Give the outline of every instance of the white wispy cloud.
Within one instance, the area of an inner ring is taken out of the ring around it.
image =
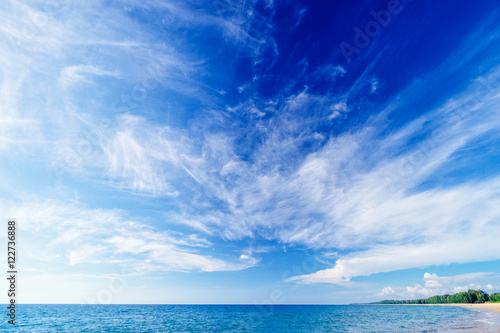
[[[260,234],[287,243],[299,243],[314,247],[330,247],[353,249],[363,246],[370,249],[345,255],[334,268],[307,275],[294,277],[289,280],[304,283],[341,283],[355,276],[428,265],[498,259],[491,251],[483,251],[478,244],[491,243],[496,226],[492,223],[497,216],[499,182],[497,178],[448,187],[418,191],[412,190],[442,166],[453,160],[453,155],[474,139],[492,131],[500,123],[495,108],[498,98],[495,89],[477,99],[473,92],[478,87],[473,85],[468,92],[385,137],[382,141],[376,137],[384,125],[376,120],[358,131],[345,134],[332,139],[321,149],[309,155],[293,173],[281,173],[274,169],[255,169],[227,153],[218,156],[217,164],[213,164],[215,151],[205,150],[202,168],[192,167],[201,186],[212,181],[211,193],[228,205],[229,213],[205,214],[194,219],[207,230],[223,230],[224,237],[237,238],[253,235],[258,228]],[[425,122],[429,131],[439,128],[411,150],[403,150],[409,140],[420,133]],[[217,173],[205,174],[206,164],[233,171],[230,185],[218,177]],[[276,142],[271,139],[267,145],[269,151],[260,148],[258,158],[263,159],[294,145],[281,142],[278,149],[271,148]],[[293,105],[292,110],[303,104],[304,95],[290,100]],[[214,145],[206,140],[207,148]],[[238,164],[238,170],[229,167]],[[437,251],[439,256],[431,255]]]
[[[496,210],[499,178],[443,189],[435,189],[418,192],[411,191],[434,171],[452,158],[453,154],[475,137],[480,136],[493,129],[492,125],[499,121],[493,106],[497,99],[496,91],[487,96],[480,96],[481,102],[475,101],[467,112],[482,111],[481,115],[489,119],[487,124],[477,117],[478,113],[464,119],[447,120],[445,124],[440,124],[441,139],[423,141],[421,146],[408,153],[395,157],[380,155],[374,159],[379,165],[366,174],[355,168],[357,174],[352,182],[344,176],[341,180],[347,183],[338,189],[338,196],[343,198],[337,203],[333,195],[329,201],[324,201],[324,207],[331,212],[331,227],[312,225],[303,225],[300,232],[293,236],[294,241],[302,241],[324,246],[329,243],[341,247],[354,247],[380,243],[385,245],[372,245],[372,249],[361,252],[354,252],[337,261],[335,267],[308,275],[294,277],[289,280],[304,283],[316,283],[325,282],[340,283],[354,276],[369,275],[378,272],[430,265],[493,259],[489,251],[479,251],[480,244],[492,242],[491,233],[495,228],[493,223],[500,213]],[[362,153],[370,150],[357,148],[366,144],[358,134],[336,145],[331,151],[337,153],[335,159],[323,153],[310,157],[303,167],[307,167],[307,179],[300,184],[302,189],[310,187],[309,198],[328,189],[326,165],[337,175],[333,160],[342,161],[340,146],[351,147],[346,151],[351,154]],[[419,119],[381,142],[384,150],[395,148],[416,133],[415,124],[425,120]],[[450,114],[472,97],[468,95],[459,102],[454,101],[429,116],[438,118],[438,114]],[[349,160],[349,165],[362,167],[360,157]],[[432,251],[439,253],[439,256],[431,256]],[[459,247],[459,251],[450,250]]]
[[[202,82],[205,60],[197,58],[182,39],[168,38],[158,42],[154,31],[144,29],[121,10],[106,8],[96,2],[54,8],[31,35],[26,35],[23,26],[39,14],[34,8],[9,1],[16,12],[12,19],[2,15],[0,29],[10,45],[0,57],[9,67],[0,69],[5,78],[1,86],[2,136],[0,144],[6,154],[24,137],[39,142],[30,149],[37,157],[60,160],[71,175],[81,176],[87,181],[141,195],[166,198],[177,210],[167,213],[173,220],[208,235],[229,240],[261,237],[289,245],[299,244],[311,248],[342,249],[333,268],[289,278],[297,283],[342,283],[358,276],[422,266],[499,259],[500,248],[493,236],[498,234],[500,180],[498,176],[441,187],[419,188],[430,177],[452,161],[476,139],[486,136],[496,137],[500,121],[498,111],[498,70],[494,70],[477,81],[461,95],[399,128],[391,127],[386,117],[396,110],[404,110],[405,94],[412,95],[411,88],[404,91],[381,110],[375,109],[368,121],[348,131],[329,135],[319,133],[318,128],[343,119],[353,107],[349,98],[361,91],[375,92],[378,86],[368,67],[347,92],[316,95],[307,88],[288,94],[288,86],[275,98],[268,100],[253,99],[220,109]],[[50,233],[54,243],[68,246],[64,256],[69,264],[111,262],[129,258],[146,270],[236,270],[255,265],[259,261],[249,251],[230,261],[200,254],[199,250],[211,243],[200,235],[177,235],[152,228],[144,221],[131,221],[122,210],[88,209],[79,204],[44,201],[40,203],[11,204],[10,212],[25,221],[27,230]],[[256,66],[262,53],[267,50],[275,57],[278,53],[267,19],[250,10],[254,2],[223,2],[224,6],[210,10],[198,10],[195,3],[175,1],[138,4],[164,9],[162,23],[166,33],[182,28],[199,27],[216,27],[231,46],[250,54]],[[178,128],[162,123],[149,113],[156,105],[143,102],[156,86],[202,102],[201,116]],[[96,98],[79,107],[60,86],[88,82],[97,76],[119,77],[125,88],[117,106]],[[316,72],[334,82],[346,74],[346,68],[327,64]],[[104,110],[112,124],[89,140],[86,128],[97,129]],[[103,53],[100,61],[89,61],[77,53],[88,47]],[[430,274],[425,288],[437,286],[443,281]],[[260,32],[251,29],[256,21],[264,24]],[[407,291],[415,293],[423,287],[419,285]],[[99,24],[89,27],[88,17]],[[238,123],[239,116],[249,123]],[[29,82],[47,82],[36,86]],[[47,73],[57,73],[47,80]],[[486,251],[482,244],[491,244]]]
[[[232,142],[230,138],[218,136],[216,141],[205,138],[202,159],[187,159],[190,170],[197,182],[216,198],[227,205],[229,212],[192,215],[183,221],[188,224],[213,233],[223,232],[224,237],[233,238],[252,236],[257,229],[261,235],[289,243],[299,243],[314,247],[332,247],[351,249],[370,244],[392,244],[373,248],[371,252],[353,253],[338,262],[338,269],[325,271],[323,277],[315,276],[301,278],[301,282],[340,281],[356,276],[403,268],[406,261],[416,265],[427,265],[437,261],[436,256],[417,256],[419,260],[400,259],[400,253],[422,253],[444,243],[450,245],[454,237],[465,238],[464,227],[488,225],[497,214],[495,195],[498,191],[498,180],[478,182],[441,189],[412,192],[414,188],[442,166],[452,160],[452,156],[469,142],[493,129],[499,121],[494,109],[497,97],[495,91],[480,97],[479,103],[471,93],[478,87],[472,86],[468,93],[379,140],[377,134],[384,129],[384,124],[377,120],[361,129],[332,139],[322,148],[306,157],[295,170],[284,172],[266,166],[283,166],[279,161],[290,153],[305,137],[295,136],[295,125],[283,122],[281,128],[266,133],[268,139],[255,154],[255,166],[241,160],[232,152]],[[427,124],[429,132],[439,128],[414,148],[404,151],[407,142],[421,133],[423,124]],[[304,91],[284,104],[292,111],[307,105],[308,95]],[[444,264],[462,256],[447,251],[441,257]],[[479,260],[478,253],[473,251],[475,259],[465,255],[463,260]],[[477,228],[478,242],[485,230]],[[372,264],[367,263],[373,258],[380,258]],[[208,168],[214,168],[215,172],[205,173]],[[464,111],[458,107],[468,105]],[[290,140],[285,133],[292,133]]]
[[[111,76],[119,79],[119,73],[116,71],[107,70],[91,65],[76,65],[66,67],[61,70],[61,81],[63,85],[68,86],[73,85],[79,83],[86,83],[91,82],[90,76]]]
[[[370,92],[370,94],[372,94],[376,92],[378,90],[379,86],[379,81],[375,78],[374,78],[371,83]]]
[[[246,258],[235,258],[231,261],[221,259],[198,253],[201,248],[211,245],[212,243],[196,234],[185,234],[169,231],[161,231],[151,226],[144,221],[135,221],[129,218],[127,211],[116,209],[90,209],[86,208],[78,202],[47,201],[41,202],[35,200],[18,205],[12,202],[2,201],[1,205],[7,216],[15,216],[20,222],[19,226],[24,235],[24,239],[33,239],[38,247],[38,241],[44,242],[49,240],[44,246],[47,250],[56,253],[63,251],[66,263],[70,265],[87,264],[119,264],[123,262],[129,270],[145,273],[153,271],[188,271],[192,270],[211,271],[220,271],[241,270],[255,265],[259,261]]]
[[[197,3],[189,1],[167,1],[155,2],[150,5],[159,8],[163,8],[168,10],[164,17],[164,22],[169,28],[183,26],[214,27],[220,31],[229,42],[238,44],[242,49],[246,51],[250,50],[251,54],[257,58],[266,50],[271,50],[273,55],[277,56],[277,47],[272,34],[272,25],[269,19],[254,10],[256,1],[230,1],[220,0],[212,2],[212,6],[200,11]],[[274,10],[274,5],[272,1],[267,4],[266,8]],[[261,29],[254,29],[254,25],[259,25]]]
[[[343,114],[342,113],[348,112],[350,111],[345,101],[343,102],[339,102],[330,106],[330,110],[332,111],[331,116],[330,114],[329,119],[334,119],[339,117]]]

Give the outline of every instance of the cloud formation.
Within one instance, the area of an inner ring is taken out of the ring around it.
[[[482,146],[486,160],[496,152],[488,148],[499,139],[499,72],[496,59],[489,58],[478,66],[467,63],[490,48],[499,34],[485,22],[445,62],[391,92],[387,75],[374,71],[389,51],[384,51],[360,67],[337,64],[334,55],[320,57],[329,60],[318,64],[307,54],[299,54],[304,45],[315,46],[309,40],[282,55],[275,21],[275,2],[217,1],[207,7],[193,1],[120,2],[114,7],[94,1],[70,4],[29,4],[7,1],[13,15],[1,14],[1,38],[8,46],[0,56],[2,80],[0,88],[0,155],[7,160],[14,156],[13,165],[33,165],[33,178],[47,179],[55,175],[53,183],[40,185],[40,201],[25,200],[23,190],[15,190],[17,196],[3,206],[26,223],[26,229],[46,232],[54,247],[61,245],[68,265],[130,262],[144,271],[232,271],[255,266],[260,260],[238,243],[268,241],[278,245],[334,253],[332,267],[291,277],[287,280],[301,284],[324,283],[342,284],[356,277],[410,268],[499,259],[498,236],[500,178],[497,170],[487,169],[475,173],[474,152]],[[176,226],[190,231],[179,233],[154,227],[149,219],[128,217],[128,209],[87,209],[83,202],[52,201],[41,192],[60,187],[73,190],[83,183],[119,198],[131,198],[158,212]],[[443,286],[445,279],[428,273],[424,283],[409,287],[408,294],[422,294]],[[433,78],[443,75],[450,83],[461,72],[467,73],[455,81],[467,82],[435,98],[432,90],[443,85]],[[212,256],[206,249],[214,244],[239,247],[234,257]],[[309,16],[309,8],[294,8],[294,32]],[[388,286],[381,294],[390,295],[396,290]],[[3,184],[6,193],[16,187]]]
[[[61,81],[63,85],[68,86],[73,85],[78,83],[82,83],[89,82],[88,76],[111,76],[119,79],[119,74],[115,71],[106,70],[92,65],[76,65],[66,67],[61,70]]]
[[[151,226],[144,221],[135,221],[128,216],[128,212],[118,209],[89,209],[84,207],[78,202],[67,203],[51,200],[43,202],[34,201],[17,206],[5,201],[0,204],[9,216],[14,216],[20,221],[24,239],[30,239],[36,237],[48,240],[46,247],[47,251],[60,254],[70,265],[91,264],[125,264],[127,269],[135,273],[145,274],[156,271],[184,271],[197,270],[210,272],[215,271],[227,271],[244,269],[254,265],[259,261],[248,258],[235,258],[231,261],[216,258],[210,255],[203,254],[199,251],[212,245],[210,241],[196,234],[185,234],[177,232],[161,231]]]

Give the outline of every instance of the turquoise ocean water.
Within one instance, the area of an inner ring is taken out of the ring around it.
[[[359,305],[334,305],[330,306],[312,305],[271,305],[267,306],[245,305],[18,305],[18,316],[15,331],[24,332],[392,332],[495,332],[494,324],[497,319],[497,314],[455,307],[423,306]],[[4,321],[1,325],[2,331],[14,331],[7,323],[5,310]]]

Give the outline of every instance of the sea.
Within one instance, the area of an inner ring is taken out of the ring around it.
[[[386,305],[164,305],[46,305],[22,304],[17,306],[15,326],[7,323],[7,310],[5,305],[3,320],[0,329],[5,332],[271,332],[275,333],[282,332],[429,332],[498,332],[499,314],[490,312],[458,307]]]

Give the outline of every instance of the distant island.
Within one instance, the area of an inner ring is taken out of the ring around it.
[[[429,298],[424,299],[406,300],[382,300],[384,301],[369,303],[372,304],[442,304],[465,303],[482,303],[489,302],[496,303],[500,302],[500,293],[494,293],[489,295],[481,290],[473,290],[471,289],[466,292],[462,292],[451,295],[446,294],[446,295],[433,296]]]

